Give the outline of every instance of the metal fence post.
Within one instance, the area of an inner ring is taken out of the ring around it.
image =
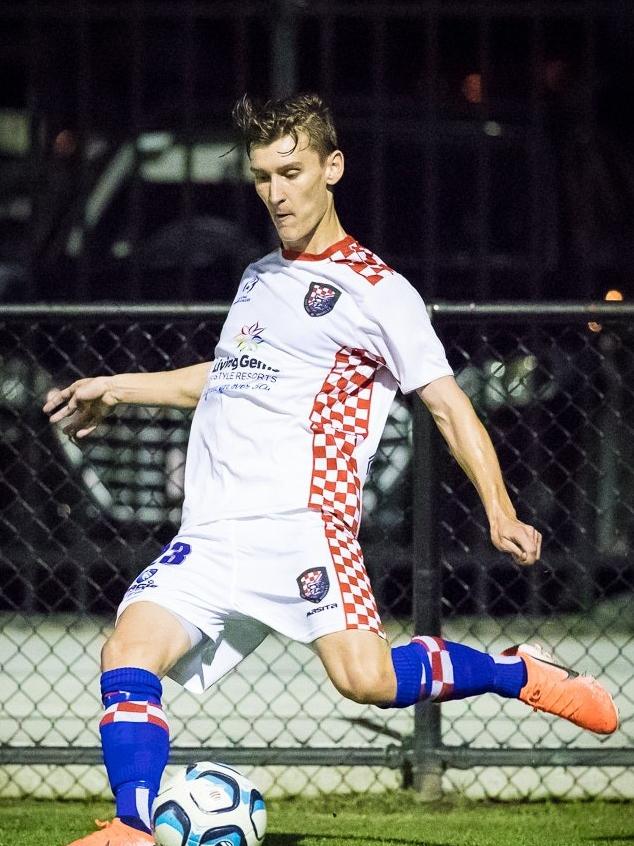
[[[413,422],[413,487],[413,606],[414,628],[416,634],[440,635],[441,617],[441,574],[435,514],[436,491],[438,480],[435,464],[435,436],[433,420],[418,398],[414,395],[412,416]],[[433,801],[442,795],[442,765],[438,757],[429,753],[441,747],[441,719],[440,708],[427,702],[415,705],[413,753],[413,785],[423,801]]]
[[[272,93],[275,98],[283,98],[292,95],[296,91],[297,67],[297,18],[296,3],[291,0],[278,0],[275,8],[272,29],[272,56],[271,63],[272,85]]]

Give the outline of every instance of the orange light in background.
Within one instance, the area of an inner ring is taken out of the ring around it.
[[[53,144],[54,153],[59,157],[64,158],[72,156],[77,151],[77,139],[71,130],[61,130],[55,138]]]
[[[624,297],[621,291],[615,289],[611,289],[604,295],[604,300],[609,301],[623,301]],[[593,332],[597,333],[602,331],[602,324],[595,322],[589,322],[588,325],[588,329]]]
[[[479,73],[470,73],[462,80],[461,90],[466,100],[472,104],[478,104],[482,103],[483,90],[482,79],[482,75]]]

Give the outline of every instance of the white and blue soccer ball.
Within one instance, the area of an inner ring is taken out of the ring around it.
[[[262,795],[246,777],[237,771],[223,764],[208,762],[199,762],[181,770],[160,792],[152,805],[152,824],[155,841],[160,846],[256,846],[263,842],[267,821],[267,813]]]

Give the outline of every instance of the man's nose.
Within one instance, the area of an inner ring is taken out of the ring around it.
[[[283,199],[283,192],[281,180],[278,176],[272,175],[269,188],[269,201],[272,206],[277,206]]]

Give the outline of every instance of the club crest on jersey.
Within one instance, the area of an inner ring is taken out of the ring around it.
[[[297,577],[297,582],[301,598],[317,604],[327,595],[330,585],[328,575],[325,567],[315,567],[305,571]]]
[[[331,285],[317,282],[311,282],[307,293],[304,299],[304,310],[311,316],[321,316],[331,312],[341,294],[340,290]]]

